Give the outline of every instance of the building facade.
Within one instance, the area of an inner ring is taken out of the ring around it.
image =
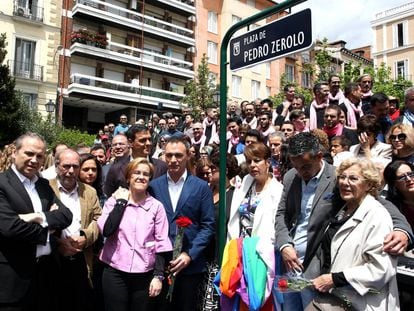
[[[0,16],[0,25],[1,33],[6,33],[7,45],[6,49],[7,53],[5,61],[9,65],[10,73],[16,80],[16,90],[20,90],[26,103],[35,110],[46,116],[46,103],[51,102],[56,103],[56,92],[58,80],[58,64],[60,48],[60,34],[61,22],[62,0],[2,0]]]
[[[184,87],[186,80],[194,78],[193,57],[195,50],[195,41],[194,30],[196,10],[193,0],[109,0],[105,1],[91,0],[64,0],[64,9],[62,15],[62,45],[65,51],[61,54],[58,105],[64,126],[75,126],[92,131],[97,130],[105,123],[118,121],[121,114],[127,114],[130,123],[141,117],[147,118],[152,112],[162,110],[178,111],[180,107],[179,101],[184,95]]]
[[[391,67],[393,79],[401,77],[407,80],[414,81],[413,77],[414,65],[414,2],[408,2],[408,3],[377,13],[371,23],[374,37],[372,54],[375,66],[379,66],[384,63]]]
[[[233,25],[243,19],[251,16],[266,8],[276,5],[275,1],[263,0],[227,0],[223,1],[197,0],[197,12],[196,35],[197,40],[195,60],[195,67],[199,65],[204,52],[207,56],[212,79],[219,83],[220,65],[220,50],[222,40],[228,29]],[[227,82],[228,92],[228,101],[236,101],[240,103],[243,100],[253,101],[257,98],[265,98],[278,92],[279,91],[280,77],[285,69],[285,59],[263,63],[249,68],[231,72],[228,68]],[[281,14],[275,15],[270,18],[264,19],[248,27],[237,31],[234,36],[239,36],[247,31],[264,25],[288,13],[284,12]]]

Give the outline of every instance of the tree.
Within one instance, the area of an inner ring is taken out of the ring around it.
[[[321,46],[321,49],[315,53],[315,61],[319,69],[316,80],[317,82],[322,81],[328,81],[329,75],[331,74],[330,65],[332,61],[332,58],[327,48],[328,48],[328,39],[324,38],[321,43],[320,48]]]
[[[186,96],[180,102],[192,108],[193,114],[197,119],[201,111],[205,111],[206,109],[215,105],[213,99],[213,95],[216,90],[216,88],[212,80],[209,75],[210,72],[208,68],[207,56],[204,53],[200,64],[197,69],[197,74],[196,78],[191,80],[186,84],[185,90]]]
[[[279,105],[283,102],[284,98],[284,92],[283,90],[286,85],[291,84],[295,86],[295,93],[303,95],[305,99],[305,104],[309,104],[312,101],[313,97],[312,90],[299,86],[295,83],[287,80],[285,75],[287,74],[283,73],[280,78],[280,92],[277,94],[273,96],[269,96],[269,97],[273,102],[275,107]]]
[[[15,79],[11,77],[8,65],[2,65],[7,54],[6,45],[7,47],[6,34],[2,33],[0,36],[0,103],[0,145],[3,145],[12,141],[20,134],[22,130],[15,121],[19,118],[19,108],[23,103],[21,99],[15,91]]]

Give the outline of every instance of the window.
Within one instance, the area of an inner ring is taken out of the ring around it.
[[[208,14],[208,31],[213,33],[217,33],[217,13],[215,12],[209,11]]]
[[[310,53],[308,52],[304,52],[301,54],[302,60],[302,62],[305,63],[310,63]]]
[[[217,64],[217,43],[210,41],[208,41],[208,52],[207,54],[208,58],[208,62],[213,64]]]
[[[266,98],[269,98],[271,95],[271,87],[268,87],[267,85],[266,90]]]
[[[232,25],[236,24],[237,22],[241,21],[241,18],[235,15],[232,15]]]
[[[407,79],[408,77],[408,61],[407,59],[405,60],[395,62],[395,77],[396,79],[400,78]]]
[[[302,72],[302,87],[309,88],[311,84],[311,77],[309,72]]]
[[[217,86],[218,82],[218,75],[216,73],[210,72],[209,71],[208,78],[209,76],[209,81],[215,86]]]
[[[232,96],[240,98],[241,96],[241,77],[234,75],[232,77]]]
[[[24,102],[28,105],[31,110],[36,111],[37,109],[37,94],[23,93],[22,95]]]
[[[16,39],[15,58],[14,71],[15,75],[21,77],[31,79],[35,78],[34,73],[35,64],[34,63],[36,42],[18,38]]]
[[[266,79],[271,79],[271,64],[272,63],[268,62],[266,64]]]
[[[407,44],[408,36],[408,25],[406,21],[405,22],[399,23],[393,25],[393,47],[399,47],[403,46]]]
[[[294,82],[294,66],[292,65],[286,64],[285,67],[285,72],[287,81],[292,82]]]
[[[247,5],[253,7],[255,7],[255,0],[247,0]]]
[[[260,90],[260,81],[252,80],[251,83],[251,98],[254,99],[259,98]]]

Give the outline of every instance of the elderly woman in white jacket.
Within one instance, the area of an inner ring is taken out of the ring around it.
[[[275,179],[269,172],[271,152],[269,148],[265,144],[258,142],[249,145],[245,147],[244,153],[248,167],[249,174],[245,176],[240,186],[235,189],[232,200],[228,225],[228,240],[241,237],[257,236],[273,244],[275,235],[275,216],[283,188],[282,184]]]
[[[380,174],[371,161],[351,158],[341,163],[337,172],[337,177],[340,194],[346,204],[338,213],[325,232],[322,244],[323,262],[322,275],[313,280],[313,284],[316,290],[325,293],[335,290],[337,296],[344,297],[351,303],[355,310],[399,310],[398,290],[396,279],[396,272],[397,258],[391,256],[383,251],[384,237],[393,230],[393,226],[391,217],[387,210],[375,199],[381,180]],[[318,297],[314,302],[318,303]]]

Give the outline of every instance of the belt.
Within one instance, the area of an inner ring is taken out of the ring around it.
[[[38,264],[44,261],[50,257],[49,255],[44,255],[42,256],[36,257],[36,264]]]

